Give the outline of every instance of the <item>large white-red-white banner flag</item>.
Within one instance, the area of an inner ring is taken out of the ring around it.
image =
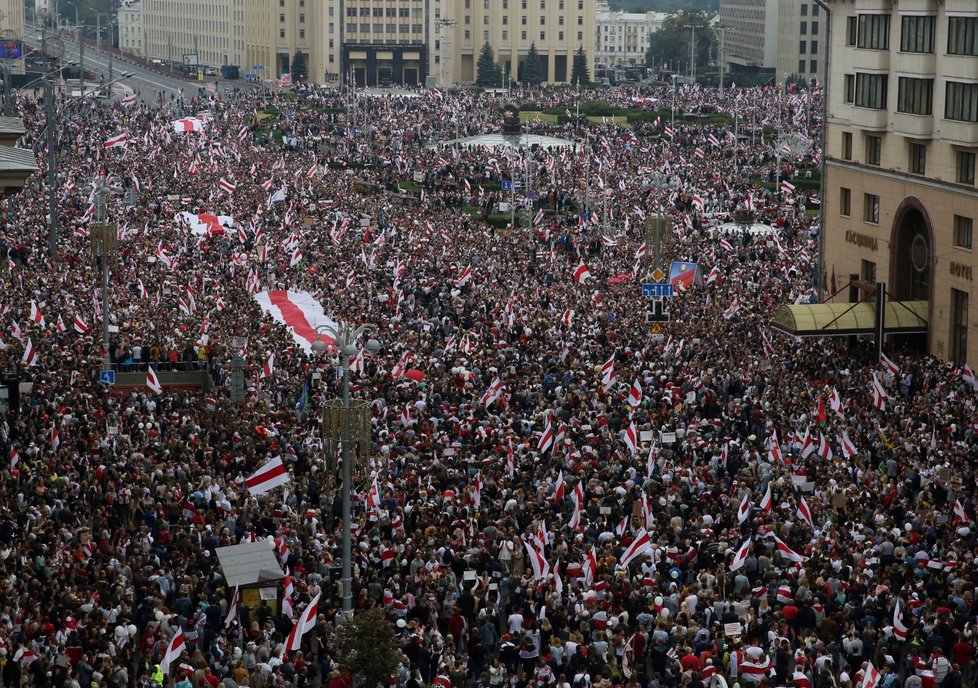
[[[333,319],[325,315],[321,304],[312,294],[303,291],[277,290],[257,292],[254,296],[262,310],[276,321],[286,326],[290,331],[295,341],[307,354],[311,353],[313,341],[321,340],[328,346],[332,344],[333,338],[327,334],[318,334],[315,328],[325,326],[335,330],[337,324]]]
[[[223,236],[227,229],[234,226],[234,218],[230,216],[205,213],[196,214],[183,211],[176,214],[175,220],[180,221],[187,225],[194,236]]]

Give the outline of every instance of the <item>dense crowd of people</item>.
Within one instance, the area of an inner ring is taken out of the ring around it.
[[[255,294],[279,290],[307,292],[337,321],[374,324],[382,349],[352,366],[353,396],[371,404],[369,456],[353,465],[353,609],[383,608],[403,646],[398,687],[702,688],[707,685],[896,688],[956,688],[974,685],[976,388],[968,367],[899,349],[882,361],[862,342],[784,337],[769,326],[778,305],[832,298],[818,264],[818,212],[800,180],[819,169],[820,90],[678,88],[675,120],[536,118],[527,129],[572,141],[568,148],[464,148],[440,142],[497,130],[504,102],[575,111],[579,90],[548,88],[501,97],[469,91],[423,91],[395,98],[298,86],[281,92],[229,88],[166,99],[151,93],[128,102],[59,101],[59,250],[48,255],[47,181],[40,174],[5,204],[1,365],[30,381],[15,410],[0,417],[0,448],[9,458],[0,483],[0,676],[2,686],[326,686],[342,688],[354,682],[337,656],[333,631],[342,618],[340,470],[323,440],[321,407],[340,394],[340,351],[314,352],[260,307]],[[289,580],[272,602],[245,604],[218,566],[217,548],[270,538]],[[641,290],[654,268],[645,222],[655,214],[667,217],[672,230],[662,258],[699,266],[693,279],[668,302],[670,321],[651,327]],[[206,369],[218,387],[214,391],[100,385],[102,317],[111,325],[110,359],[119,371]],[[111,266],[108,313],[102,313],[99,270],[89,246],[102,204],[120,239]],[[671,111],[673,92],[648,88],[599,91],[611,107]],[[495,222],[513,178],[534,191],[526,222]],[[287,465],[289,482],[261,495],[250,494],[246,478],[275,458]],[[27,146],[43,153],[44,107],[22,97]],[[283,647],[296,622],[318,595],[315,619],[296,652]],[[740,210],[771,231],[716,230]],[[245,359],[245,402],[231,402],[234,356]],[[234,225],[198,227],[178,214],[232,216]],[[160,664],[178,632],[186,643],[178,658]]]

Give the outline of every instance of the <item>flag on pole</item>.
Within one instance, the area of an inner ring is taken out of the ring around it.
[[[585,265],[582,259],[574,272],[574,281],[577,283],[583,283],[592,278],[586,265]]]
[[[233,595],[224,624],[225,628],[230,627],[237,620],[239,596],[239,586],[236,586]]]
[[[750,550],[751,544],[751,538],[747,538],[742,544],[735,554],[733,559],[728,569],[732,572],[739,570],[744,564]]]
[[[633,560],[651,550],[652,546],[651,539],[647,531],[643,527],[633,541],[621,556],[619,564],[621,568],[626,568]]]
[[[185,639],[183,634],[182,629],[178,628],[176,632],[170,640],[166,648],[163,658],[160,663],[160,668],[165,676],[168,675],[171,663],[179,658],[184,651],[186,647]]]
[[[156,394],[161,394],[163,390],[162,386],[156,374],[151,365],[147,365],[147,376],[146,385]]]
[[[298,620],[290,632],[285,645],[285,652],[296,651],[300,649],[303,635],[315,627],[317,618],[317,612],[320,594],[317,594],[310,602],[303,611]]]

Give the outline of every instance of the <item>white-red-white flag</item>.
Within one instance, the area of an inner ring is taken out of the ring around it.
[[[804,497],[799,495],[796,513],[800,519],[807,523],[810,527],[814,529],[814,525],[811,511]]]
[[[633,541],[623,553],[620,559],[620,566],[623,568],[627,567],[631,561],[644,554],[652,549],[652,544],[651,539],[647,531],[643,528],[639,532]]]
[[[246,487],[252,495],[260,495],[289,482],[290,476],[287,468],[280,457],[276,456],[262,466],[245,480]]]
[[[539,580],[545,580],[550,572],[550,566],[540,551],[535,548],[529,541],[524,541],[524,545],[532,568],[534,579]]]
[[[880,354],[880,361],[883,366],[890,374],[895,375],[899,373],[899,368],[886,354],[881,351]]]
[[[33,366],[37,363],[38,357],[37,351],[34,347],[30,338],[28,338],[27,341],[22,359],[23,364],[29,367]]]
[[[871,661],[869,661],[865,670],[862,682],[860,688],[877,688],[881,678],[880,674]]]
[[[275,357],[274,353],[271,353],[266,361],[263,366],[258,379],[263,379],[269,377],[273,374],[274,370],[274,361]]]
[[[167,646],[163,657],[160,663],[160,668],[165,676],[167,677],[171,663],[179,658],[186,648],[185,638],[182,629],[178,628],[176,632],[170,640]]]
[[[901,641],[905,641],[907,637],[909,629],[902,621],[901,606],[901,602],[899,597],[897,597],[893,617],[893,633],[897,640]]]
[[[229,627],[237,621],[239,597],[239,586],[236,586],[233,595],[224,624],[225,628]]]
[[[127,145],[127,133],[123,133],[118,135],[111,137],[104,142],[104,148],[108,149],[115,148],[125,148]]]
[[[749,553],[752,541],[750,537],[742,543],[742,544],[735,554],[733,559],[728,569],[732,572],[736,571],[743,566]]]
[[[787,560],[797,563],[801,563],[807,561],[807,557],[797,553],[793,550],[775,535],[774,538],[777,550]]]
[[[299,650],[301,646],[302,636],[315,627],[317,620],[317,613],[320,594],[317,594],[305,608],[290,632],[285,645],[285,653]]]
[[[156,394],[162,394],[163,389],[158,377],[151,365],[147,365],[147,374],[146,385]]]
[[[633,407],[637,407],[641,404],[643,396],[643,391],[639,379],[636,377],[631,388],[628,396],[626,400],[627,404]]]
[[[585,265],[581,259],[573,274],[575,283],[584,283],[590,279],[591,279],[591,275],[586,265]]]
[[[739,505],[737,513],[738,524],[742,524],[746,521],[750,514],[750,492],[744,494],[744,496]]]

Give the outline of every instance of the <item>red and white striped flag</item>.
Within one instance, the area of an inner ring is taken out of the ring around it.
[[[150,364],[147,367],[147,374],[146,385],[157,395],[162,393],[163,389],[158,377]]]
[[[887,370],[890,374],[894,375],[898,374],[900,369],[886,354],[881,351],[880,354],[880,361],[886,371]]]
[[[28,338],[22,359],[23,364],[29,367],[33,366],[37,363],[38,357],[37,351],[34,347],[30,338]]]
[[[35,301],[31,299],[30,306],[30,320],[43,328],[47,325],[42,313],[39,307]]]
[[[586,265],[585,265],[582,259],[574,272],[574,281],[577,283],[584,283],[591,279],[591,275]]]
[[[631,388],[628,396],[626,400],[627,404],[633,407],[637,407],[641,404],[643,396],[643,391],[639,379],[636,377]]]
[[[799,518],[806,522],[809,526],[814,529],[814,525],[811,511],[804,497],[800,496],[798,500],[797,510],[796,512]]]
[[[178,627],[176,632],[170,640],[167,646],[163,657],[160,663],[160,668],[166,677],[169,671],[170,665],[179,658],[186,648],[185,638],[181,628]]]
[[[275,357],[274,353],[271,353],[262,368],[259,375],[259,379],[263,379],[269,377],[273,374],[274,370],[274,361]]]
[[[897,597],[893,617],[893,633],[895,638],[900,641],[905,641],[907,637],[909,629],[902,621],[901,606],[901,602],[899,597]]]
[[[225,619],[224,626],[227,628],[237,621],[239,597],[239,586],[236,585],[231,602],[228,609],[228,613]]]
[[[647,531],[643,528],[639,532],[633,541],[621,556],[619,564],[622,568],[626,568],[633,560],[651,550],[652,546],[651,539]]]
[[[777,550],[786,559],[795,563],[802,563],[807,561],[807,557],[804,556],[795,552],[774,534],[774,538]]]
[[[245,483],[248,490],[252,495],[259,495],[285,484],[289,482],[290,476],[287,468],[280,457],[275,457],[266,463],[246,479]]]
[[[795,193],[796,187],[792,184],[786,180],[782,180],[780,186],[781,190],[790,193]]]
[[[236,189],[236,185],[222,177],[219,182],[219,187],[223,190],[229,193],[233,193]]]
[[[877,688],[881,678],[880,674],[871,661],[867,665],[860,688]]]
[[[735,554],[733,559],[728,569],[732,572],[739,570],[744,564],[749,553],[752,541],[750,537],[742,543],[742,544]]]
[[[108,139],[104,142],[104,146],[106,149],[117,148],[125,148],[127,145],[127,133],[123,133]]]
[[[524,545],[530,561],[533,573],[534,579],[539,580],[546,580],[550,572],[550,567],[548,563],[541,552],[532,545],[529,540],[525,540]]]
[[[315,627],[317,620],[317,613],[320,594],[317,594],[305,608],[290,632],[285,645],[285,653],[292,652],[299,650],[301,646],[302,636]]]
[[[968,523],[971,519],[967,514],[964,507],[961,503],[959,499],[956,499],[953,510],[954,515],[963,523]]]
[[[89,330],[89,327],[86,322],[82,319],[80,315],[76,314],[73,318],[73,327],[75,331],[81,334],[87,334]]]

